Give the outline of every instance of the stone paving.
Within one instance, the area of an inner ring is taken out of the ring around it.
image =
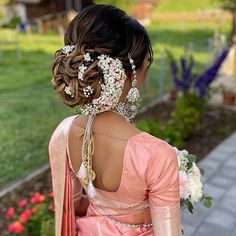
[[[205,193],[213,197],[212,208],[205,208],[202,203],[198,203],[195,207],[193,215],[186,211],[181,213],[182,223],[185,232],[184,236],[236,236],[236,132],[235,132],[207,155],[202,161],[198,163],[199,166],[205,169],[205,173],[202,177]]]

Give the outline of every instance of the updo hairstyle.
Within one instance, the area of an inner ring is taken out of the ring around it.
[[[101,83],[103,83],[103,74],[101,70],[97,65],[98,61],[97,57],[102,54],[106,54],[113,58],[117,58],[121,61],[126,72],[132,73],[132,69],[128,57],[128,52],[131,55],[137,70],[141,67],[147,54],[149,54],[149,58],[152,63],[153,57],[153,53],[149,37],[145,29],[138,21],[127,15],[124,11],[109,5],[91,5],[80,12],[70,23],[64,37],[64,41],[65,45],[75,45],[74,50],[68,55],[64,54],[61,48],[56,51],[54,60],[52,66],[53,79],[52,80],[53,86],[64,103],[69,106],[73,107],[77,105],[84,105],[99,97],[101,92]],[[78,80],[78,68],[83,64],[87,67],[82,80]],[[94,92],[90,97],[86,97],[83,92],[83,89],[90,85]],[[64,90],[66,86],[70,86],[74,96],[72,97],[66,93]],[[93,61],[85,62],[83,55],[89,53]]]

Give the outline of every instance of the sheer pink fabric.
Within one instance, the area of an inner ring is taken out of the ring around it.
[[[68,134],[72,121],[78,116],[71,116],[62,121],[53,133],[49,143],[49,154],[52,173],[53,189],[55,196],[56,222],[56,236],[110,236],[115,235],[134,236],[138,235],[143,236],[181,236],[180,211],[179,177],[177,157],[172,147],[165,142],[147,133],[143,132],[135,135],[128,140],[125,150],[124,156],[122,177],[119,189],[115,192],[109,192],[95,188],[98,196],[94,199],[89,199],[90,203],[85,217],[76,217],[74,214],[74,203],[80,199],[82,186],[80,180],[72,174],[68,149]],[[128,227],[120,223],[130,224],[134,223],[137,215],[142,215],[144,224],[152,223],[154,227],[145,227],[142,225],[136,228]]]

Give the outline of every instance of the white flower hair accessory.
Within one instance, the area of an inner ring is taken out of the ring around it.
[[[90,97],[93,93],[94,89],[92,88],[90,87],[92,86],[87,86],[87,87],[83,89],[83,90],[85,97]]]
[[[87,53],[84,55],[84,60],[87,62],[93,61],[93,60],[90,55],[91,54]]]
[[[72,93],[72,90],[70,85],[66,86],[64,90],[66,94],[70,95],[72,98],[74,97]]]
[[[63,47],[62,50],[64,54],[68,55],[74,50],[75,46],[73,45],[67,45]]]
[[[83,81],[83,77],[86,70],[87,70],[87,65],[86,67],[83,63],[80,67],[79,65],[78,72],[78,79]]]
[[[78,71],[78,79],[82,81],[83,81],[83,77],[86,70],[87,70],[87,66],[86,66],[83,64],[79,66]],[[93,60],[90,55],[91,54],[87,53],[83,56],[85,61],[85,62],[89,62],[93,61]]]

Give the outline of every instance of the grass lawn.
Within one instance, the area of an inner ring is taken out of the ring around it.
[[[160,2],[156,7],[156,11],[161,12],[186,12],[199,10],[204,8],[205,9],[210,9],[219,8],[220,6],[220,1],[216,0],[195,0],[197,1],[189,0],[161,0],[158,2]]]
[[[19,38],[22,50],[22,56],[17,60],[15,50],[10,46],[4,51],[0,57],[0,121],[0,163],[1,168],[0,175],[0,187],[20,177],[25,175],[45,163],[47,159],[47,146],[50,135],[58,122],[69,114],[69,109],[59,101],[51,86],[50,65],[51,60],[54,50],[61,46],[59,38],[54,35],[40,36],[34,35],[31,39],[21,34]],[[0,32],[4,36],[6,32]]]
[[[62,119],[67,116],[73,114],[72,110],[61,103],[52,88],[51,84],[50,65],[54,51],[62,46],[60,39],[55,34],[43,35],[34,35],[30,38],[21,33],[19,37],[22,54],[20,58],[16,58],[16,52],[12,46],[6,46],[0,56],[0,129],[0,188],[6,184],[27,174],[40,166],[48,160],[48,143],[51,133]],[[194,55],[198,65],[198,70],[203,70],[207,62],[207,48],[205,43],[208,37],[212,36],[214,31],[215,25],[209,25],[203,29],[197,24],[186,24],[181,27],[176,23],[167,24],[154,22],[148,29],[152,40],[155,56],[155,60],[150,73],[150,88],[149,97],[153,98],[157,96],[159,82],[160,66],[160,55],[163,49],[168,48],[172,50],[176,56],[182,55],[184,47],[189,42],[197,43],[194,47]],[[165,69],[166,73],[164,84],[165,88],[170,88],[171,82],[167,65]],[[1,37],[8,34],[4,31],[0,31]],[[223,31],[227,33],[230,28],[224,27]]]

